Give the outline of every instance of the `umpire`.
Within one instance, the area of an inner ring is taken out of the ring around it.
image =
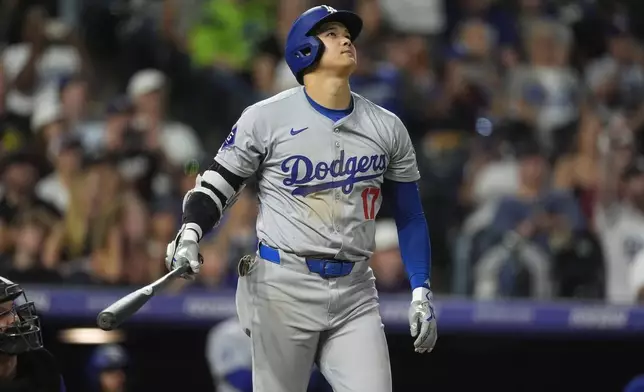
[[[22,288],[18,285],[0,276],[0,392],[65,392],[66,390],[63,380],[53,356],[43,348],[42,337],[39,319],[33,302],[29,302]]]

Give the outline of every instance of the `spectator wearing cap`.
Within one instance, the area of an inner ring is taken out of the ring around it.
[[[94,392],[126,392],[128,384],[127,372],[130,365],[130,361],[129,356],[123,346],[116,344],[106,344],[96,348],[91,355],[87,371],[89,386],[88,390]]]
[[[66,211],[69,203],[69,190],[73,181],[80,171],[83,159],[83,153],[81,141],[76,135],[69,134],[62,136],[54,141],[50,152],[54,167],[54,171],[46,177],[39,181],[36,186],[36,193],[42,199],[54,205],[62,212]]]
[[[607,189],[607,184],[603,184],[601,199],[597,209],[597,217],[596,221],[597,231],[604,248],[606,277],[606,288],[607,300],[613,303],[632,303],[634,298],[632,292],[630,279],[631,267],[636,255],[644,249],[644,157],[637,157],[620,173],[611,170],[611,176],[620,178],[622,193],[620,198],[616,191]]]
[[[54,220],[60,218],[60,212],[55,206],[39,197],[35,192],[35,185],[38,179],[42,174],[42,162],[39,157],[25,150],[21,150],[5,155],[0,163],[0,172],[3,190],[0,200],[0,253],[6,252],[12,248],[14,236],[14,226],[20,213],[32,209],[37,209],[51,215]]]
[[[163,73],[154,69],[144,69],[133,75],[129,81],[127,88],[127,95],[134,105],[133,130],[141,133],[141,144],[147,151],[160,151],[171,165],[181,167],[191,160],[200,158],[203,154],[199,141],[193,129],[182,123],[167,121],[165,104],[167,87],[167,80]]]

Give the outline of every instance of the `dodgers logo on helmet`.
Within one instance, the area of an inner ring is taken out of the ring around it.
[[[329,6],[325,5],[322,5],[319,7],[323,7],[328,13],[332,13],[337,12],[337,10]]]

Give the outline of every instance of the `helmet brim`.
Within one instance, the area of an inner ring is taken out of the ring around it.
[[[307,33],[307,35],[311,35],[321,26],[325,24],[335,22],[340,23],[346,27],[349,32],[352,41],[354,41],[358,38],[363,26],[363,20],[356,14],[349,11],[336,11],[325,16],[318,21]]]

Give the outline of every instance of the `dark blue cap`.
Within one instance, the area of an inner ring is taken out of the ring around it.
[[[126,368],[129,360],[128,356],[124,348],[117,344],[106,344],[98,347],[93,353],[90,361],[90,365],[94,371],[100,371]]]

